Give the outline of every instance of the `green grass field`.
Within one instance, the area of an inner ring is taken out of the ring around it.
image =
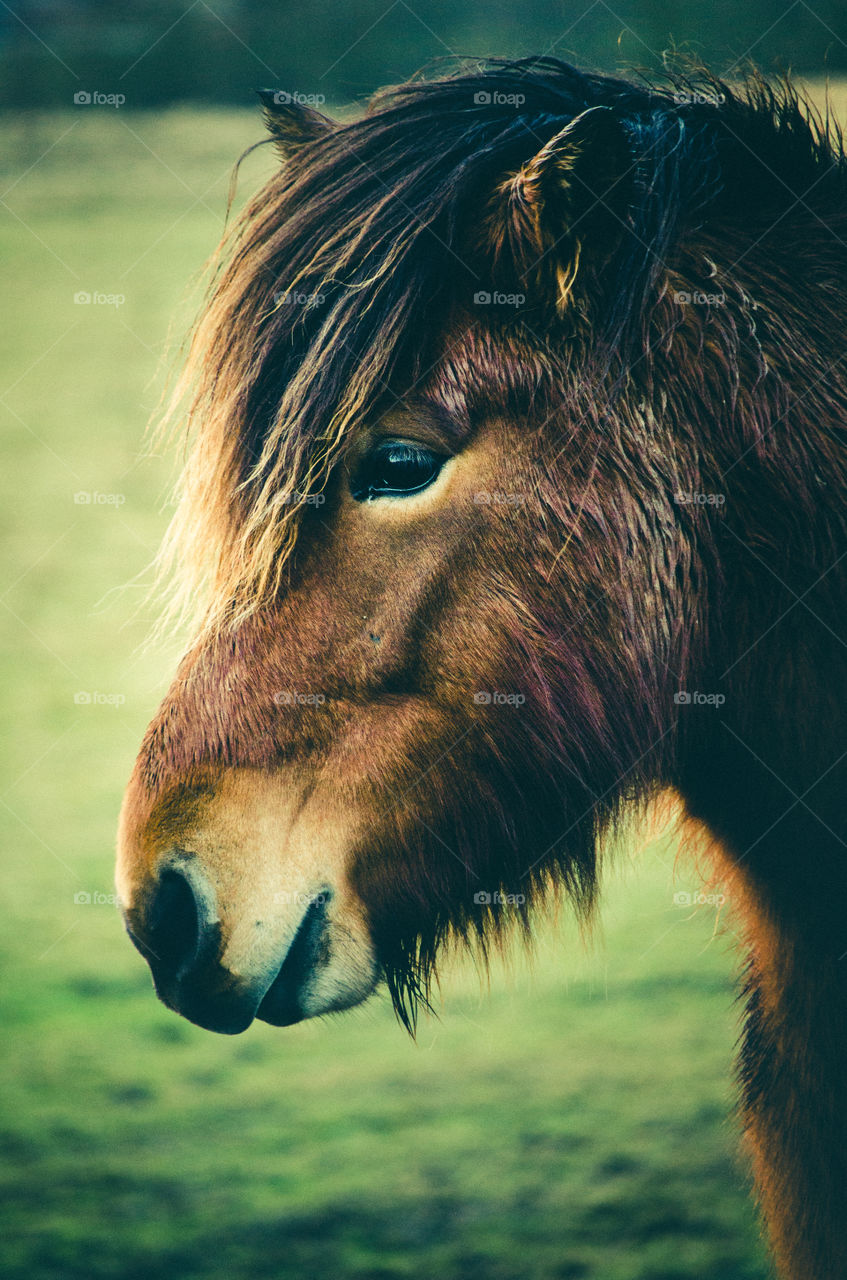
[[[281,1031],[258,1024],[241,1038],[216,1037],[177,1018],[156,1002],[146,966],[124,937],[114,906],[74,897],[111,893],[114,830],[123,784],[178,651],[139,652],[148,624],[134,579],[148,565],[166,520],[171,462],[143,452],[143,432],[162,385],[160,358],[168,328],[183,329],[192,310],[186,287],[218,239],[232,160],[260,131],[254,115],[185,110],[153,117],[90,109],[9,126],[4,130],[2,242],[7,318],[0,386],[4,454],[2,519],[6,572],[3,594],[3,902],[2,1209],[0,1273],[11,1280],[410,1277],[420,1280],[761,1280],[770,1275],[737,1149],[731,1066],[737,1028],[732,937],[712,909],[677,906],[673,895],[696,887],[695,876],[661,840],[618,859],[608,877],[596,940],[586,947],[570,920],[539,925],[536,963],[494,968],[489,989],[466,960],[447,969],[439,1018],[423,1021],[416,1045],[399,1029],[384,998],[342,1017]],[[253,189],[273,159],[260,153],[244,164],[242,191]],[[79,291],[124,296],[121,305],[74,303]]]

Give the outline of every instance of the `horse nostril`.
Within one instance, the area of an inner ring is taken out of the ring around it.
[[[174,975],[190,965],[197,955],[199,949],[201,928],[198,907],[194,891],[188,879],[178,870],[169,869],[162,872],[147,916],[147,934],[149,946],[162,968]]]

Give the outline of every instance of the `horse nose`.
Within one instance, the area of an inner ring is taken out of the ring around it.
[[[227,1034],[238,1034],[253,1021],[260,996],[221,964],[221,927],[217,916],[214,892],[197,861],[185,855],[178,856],[164,867],[141,901],[126,911],[126,925],[130,938],[149,964],[157,994],[167,1006],[205,1028]]]
[[[158,875],[125,914],[127,929],[134,944],[150,965],[157,983],[170,983],[189,979],[196,971],[205,968],[218,950],[220,939],[214,892],[197,861],[189,855],[175,853],[159,870]]]
[[[190,969],[201,950],[201,942],[204,931],[193,887],[184,873],[177,869],[168,869],[161,874],[148,910],[146,935],[148,948],[164,973],[175,977]]]

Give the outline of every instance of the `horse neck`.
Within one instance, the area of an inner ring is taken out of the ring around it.
[[[706,514],[714,583],[708,600],[710,651],[693,677],[701,690],[722,693],[726,701],[710,721],[682,715],[678,786],[689,809],[715,835],[718,861],[733,887],[748,957],[745,982],[747,1008],[740,1056],[741,1112],[763,1212],[781,1275],[788,1280],[836,1280],[847,1275],[847,819],[847,713],[842,700],[847,681],[847,631],[844,605],[847,577],[847,390],[838,337],[814,332],[815,316],[786,336],[786,351],[768,354],[770,369],[735,422],[721,424],[704,452],[714,466],[702,485],[725,495],[724,506]]]
[[[740,888],[750,957],[745,982],[747,1005],[740,1063],[741,1114],[762,1212],[767,1224],[780,1275],[789,1280],[832,1280],[847,1276],[847,1220],[843,1209],[847,1179],[847,1082],[844,1070],[847,1036],[847,930],[840,932],[827,921],[820,935],[772,908],[769,893],[765,895],[733,858],[731,874],[745,882]],[[813,860],[815,849],[810,828],[804,845],[798,831],[797,856]],[[843,872],[835,895],[843,902],[847,895]],[[831,895],[834,886],[821,882],[816,892]]]
[[[721,714],[723,740],[715,740],[712,754],[692,760],[682,786],[690,812],[704,822],[717,839],[716,858],[730,888],[747,957],[744,990],[746,1005],[739,1066],[741,1119],[750,1153],[760,1203],[781,1276],[788,1280],[836,1280],[847,1275],[847,1071],[847,838],[843,800],[847,786],[847,742],[841,718],[826,718],[811,699],[805,726],[786,708],[784,723],[763,713],[758,733],[732,703],[732,691]],[[773,665],[769,700],[763,679],[751,687],[764,708],[780,709],[779,668]],[[820,740],[817,752],[808,748],[812,734]],[[829,673],[838,682],[838,665],[832,662]],[[793,772],[788,765],[792,752],[799,760]],[[768,751],[768,735],[780,746]]]

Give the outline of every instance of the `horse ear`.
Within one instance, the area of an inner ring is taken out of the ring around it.
[[[498,189],[494,213],[489,225],[489,246],[496,260],[507,257],[523,283],[548,283],[551,272],[555,279],[557,308],[562,311],[569,305],[580,265],[590,259],[597,268],[614,252],[626,227],[634,164],[631,142],[623,122],[610,107],[592,107],[573,119]]]
[[[327,134],[334,126],[331,119],[287,92],[261,88],[257,92],[261,101],[266,124],[278,150],[284,159],[288,159],[304,144],[317,140]]]

